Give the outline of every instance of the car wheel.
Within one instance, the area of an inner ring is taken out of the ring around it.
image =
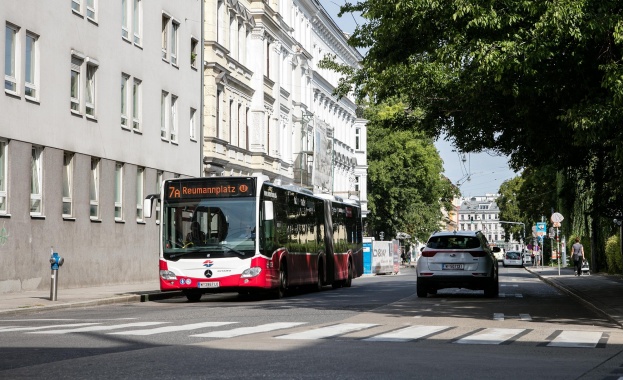
[[[418,297],[421,298],[426,298],[428,294],[427,289],[422,285],[421,285],[419,281],[416,284],[416,292]]]
[[[491,280],[490,284],[484,289],[485,297],[492,298],[498,297],[499,293],[499,279],[497,276]]]

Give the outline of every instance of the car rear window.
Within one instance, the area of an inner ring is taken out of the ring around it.
[[[506,257],[509,259],[519,260],[521,257],[521,256],[520,252],[518,252],[510,251],[506,253]]]
[[[428,248],[439,249],[471,249],[480,247],[480,242],[477,237],[463,236],[434,236],[429,239],[427,246]]]

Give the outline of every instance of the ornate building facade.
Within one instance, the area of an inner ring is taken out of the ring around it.
[[[336,73],[318,68],[318,62],[327,55],[336,56],[336,61],[357,67],[362,56],[347,44],[345,36],[318,2],[313,0],[205,0],[205,23],[204,117],[203,136],[204,145],[203,172],[204,176],[266,174],[273,181],[305,187],[317,193],[329,193],[347,198],[358,196],[367,214],[366,121],[357,117],[357,105],[349,98],[338,99],[331,94],[340,79]]]

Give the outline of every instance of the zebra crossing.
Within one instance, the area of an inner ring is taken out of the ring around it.
[[[287,340],[324,340],[346,338],[348,334],[357,333],[358,338],[350,338],[368,342],[392,342],[401,343],[425,341],[433,338],[437,339],[440,334],[445,334],[442,339],[452,344],[467,345],[511,345],[534,330],[525,328],[476,328],[459,336],[448,337],[448,334],[458,327],[416,324],[398,327],[371,323],[338,323],[325,326],[314,326],[304,322],[277,322],[255,325],[236,327],[239,322],[227,321],[213,321],[174,325],[169,322],[151,321],[110,324],[106,322],[54,323],[38,326],[23,326],[15,325],[0,327],[0,335],[7,333],[18,333],[48,335],[57,335],[93,332],[112,335],[137,336],[151,336],[161,334],[180,332],[189,332],[189,337],[198,338],[227,339],[248,335],[275,332],[270,339]],[[609,333],[596,331],[554,330],[544,341],[533,343],[538,346],[553,347],[604,348],[609,338]],[[366,330],[376,331],[365,336]],[[389,331],[377,332],[384,327]],[[208,332],[197,331],[209,328]],[[297,331],[287,332],[289,328]]]

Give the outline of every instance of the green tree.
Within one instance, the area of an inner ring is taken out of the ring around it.
[[[451,199],[458,194],[458,190],[441,174],[443,170],[442,161],[431,139],[414,127],[419,121],[415,117],[404,112],[404,104],[397,102],[370,107],[366,110],[365,116],[368,121],[368,192],[369,209],[368,222],[374,236],[378,237],[378,233],[382,231],[387,238],[395,236],[397,232],[405,232],[422,241],[426,240],[432,232],[439,229],[442,215],[441,208],[451,209]]]
[[[343,94],[354,89],[356,96],[380,101],[402,95],[410,108],[423,118],[418,125],[434,136],[445,133],[455,141],[458,149],[465,152],[490,149],[510,156],[513,169],[552,165],[555,173],[573,170],[574,182],[585,186],[562,196],[588,200],[586,213],[572,215],[588,225],[594,257],[599,257],[604,248],[603,218],[623,211],[616,199],[623,197],[623,148],[623,11],[620,0],[517,1],[513,0],[369,0],[343,6],[342,12],[359,11],[368,21],[357,29],[349,41],[354,47],[370,48],[359,70],[349,69],[326,60],[326,64],[346,75],[337,90]]]
[[[518,224],[502,223],[502,227],[505,232],[505,241],[508,242],[512,239],[526,243],[524,234],[526,226],[530,232],[531,223],[526,221],[521,211],[517,197],[520,191],[523,180],[520,176],[503,182],[499,189],[499,196],[496,202],[500,210],[499,220],[518,223],[524,223],[524,226]]]

